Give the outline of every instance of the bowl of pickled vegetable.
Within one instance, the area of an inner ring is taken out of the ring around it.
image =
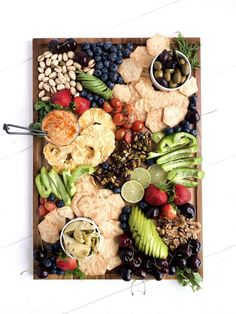
[[[93,220],[85,217],[79,217],[70,221],[66,224],[62,230],[60,237],[60,243],[62,248],[67,255],[73,258],[80,259],[88,258],[97,252],[100,241],[100,232],[98,227]]]
[[[162,53],[154,58],[151,65],[150,70],[150,76],[153,83],[159,90],[166,91],[170,91],[177,90],[181,87],[184,86],[191,76],[191,66],[189,61],[187,57],[182,53],[174,49],[169,51],[165,49]]]

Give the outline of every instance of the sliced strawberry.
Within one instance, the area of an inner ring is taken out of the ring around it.
[[[176,217],[177,213],[177,212],[173,205],[171,204],[166,204],[164,205],[163,205],[161,209],[161,213],[160,218],[174,219]]]
[[[64,107],[69,107],[70,103],[72,99],[72,95],[69,89],[64,89],[62,90],[61,90],[52,95],[51,100],[52,103],[55,104],[60,105]]]

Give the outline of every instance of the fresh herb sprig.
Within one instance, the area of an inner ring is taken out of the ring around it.
[[[191,65],[192,69],[200,68],[200,64],[198,60],[198,52],[200,45],[200,43],[188,43],[181,33],[179,31],[177,38],[176,37],[177,50],[181,52],[188,58]]]
[[[86,278],[85,274],[81,271],[80,272],[79,265],[75,270],[71,271],[70,270],[66,271],[65,275],[73,275],[73,277],[81,279],[85,279]]]
[[[185,286],[189,285],[192,289],[194,293],[202,288],[201,285],[202,279],[201,275],[197,272],[193,272],[191,269],[187,268],[183,269],[177,268],[176,276],[178,281],[180,285]]]

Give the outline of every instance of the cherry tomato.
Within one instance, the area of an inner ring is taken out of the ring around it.
[[[105,101],[103,105],[103,110],[108,113],[112,112],[113,110],[112,106],[106,101]]]
[[[115,135],[116,140],[120,141],[121,140],[123,139],[126,133],[126,130],[124,128],[120,128],[116,130]]]
[[[47,199],[46,198],[40,197],[40,200],[39,201],[42,206],[44,203],[45,203]]]
[[[55,209],[56,207],[56,205],[54,203],[50,201],[46,201],[44,204],[44,206],[47,211],[51,211]]]
[[[137,119],[137,114],[134,112],[133,112],[129,113],[129,114],[127,118],[127,119],[130,124],[134,124]]]
[[[125,123],[121,126],[125,129],[131,129],[132,127],[132,123],[130,123],[126,120],[128,119],[126,119]]]
[[[120,126],[123,124],[124,124],[125,120],[123,114],[121,113],[115,113],[113,117],[113,123],[114,121],[115,125]]]
[[[126,130],[126,132],[124,138],[125,141],[130,144],[131,142],[132,144],[133,138],[133,132],[130,130]]]
[[[122,103],[118,98],[112,98],[110,102],[110,104],[114,109],[121,106],[121,108],[123,104]]]
[[[39,217],[41,217],[47,214],[47,211],[45,207],[41,204],[38,208],[38,209],[37,213]]]
[[[144,122],[139,120],[138,120],[133,124],[132,129],[133,131],[138,132],[142,131],[142,130],[144,127]]]
[[[132,104],[128,103],[126,104],[124,104],[123,107],[123,112],[125,115],[129,115],[133,110]]]

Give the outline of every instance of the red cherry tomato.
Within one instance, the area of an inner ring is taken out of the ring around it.
[[[122,102],[117,98],[112,98],[110,102],[110,104],[115,110],[116,107],[120,107],[121,106],[122,108]]]
[[[113,110],[112,106],[106,101],[105,101],[103,105],[103,110],[108,113],[112,112]]]
[[[115,113],[113,117],[113,121],[115,125],[120,126],[123,124],[124,124],[125,120],[123,114],[121,113]]]
[[[144,122],[139,120],[138,120],[133,124],[132,129],[133,131],[138,132],[142,131],[142,130],[144,127]]]
[[[38,209],[37,213],[39,217],[45,216],[47,213],[47,211],[45,207],[41,204],[38,208]]]
[[[40,197],[40,200],[39,201],[42,206],[44,203],[45,203],[47,199],[46,198]]]
[[[47,211],[51,211],[55,209],[56,207],[56,205],[54,203],[50,201],[46,201],[44,204],[44,206]]]
[[[137,114],[134,112],[132,112],[128,115],[127,120],[130,124],[134,124],[134,123],[137,119]]]
[[[126,132],[124,138],[125,141],[130,144],[133,142],[133,132],[130,130],[126,130]]]
[[[129,123],[126,119],[126,122],[121,126],[125,129],[131,129],[132,127],[132,123]]]
[[[132,104],[128,103],[126,104],[124,104],[123,107],[123,112],[125,115],[129,115],[133,110]]]
[[[126,130],[124,128],[120,128],[116,130],[115,135],[116,140],[120,141],[121,140],[123,139],[126,133]]]

